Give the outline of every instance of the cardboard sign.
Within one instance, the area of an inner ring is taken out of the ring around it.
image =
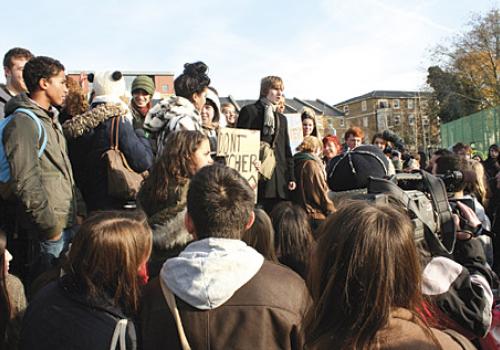
[[[296,148],[302,143],[303,139],[303,134],[301,117],[299,113],[293,114],[285,114],[287,120],[289,137],[292,154],[296,154]]]
[[[259,160],[260,138],[260,130],[252,130],[232,128],[221,128],[219,130],[217,148],[217,156],[221,156],[225,157],[226,165],[238,171],[249,183],[254,190],[257,198],[257,188],[259,176],[258,172],[254,165],[255,161]]]

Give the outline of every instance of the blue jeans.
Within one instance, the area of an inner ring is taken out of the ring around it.
[[[57,260],[63,251],[67,250],[68,246],[77,230],[79,228],[73,225],[73,227],[64,229],[61,237],[57,240],[44,240],[38,242],[39,250],[37,257],[31,266],[29,276],[29,283],[33,282],[39,275],[52,268],[56,264]]]
[[[71,241],[74,235],[75,231],[73,227],[69,228],[65,228],[61,236],[58,240],[46,240],[40,241],[40,255],[42,256],[42,260],[45,260],[45,255],[50,262],[59,257],[62,251],[66,249]]]

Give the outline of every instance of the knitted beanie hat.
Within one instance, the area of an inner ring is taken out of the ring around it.
[[[137,90],[140,89],[144,90],[147,94],[152,95],[154,94],[155,90],[155,85],[153,81],[149,76],[141,75],[139,76],[138,76],[133,80],[132,85],[131,91],[132,93]]]
[[[88,81],[93,83],[93,89],[95,94],[93,102],[113,102],[117,100],[121,97],[127,96],[125,81],[124,77],[120,71],[106,71],[102,72],[89,73],[88,77]]]

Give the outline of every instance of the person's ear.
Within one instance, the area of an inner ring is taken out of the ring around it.
[[[189,213],[187,211],[184,217],[184,223],[187,231],[196,238],[196,232],[194,224],[192,219]]]
[[[255,212],[252,210],[250,214],[249,219],[246,225],[245,226],[245,231],[251,228],[255,220]]]
[[[12,72],[10,68],[6,66],[4,66],[4,74],[6,78],[10,77],[12,76]]]
[[[46,90],[48,88],[49,84],[49,79],[45,78],[41,78],[38,83],[38,85],[41,91],[42,90]]]

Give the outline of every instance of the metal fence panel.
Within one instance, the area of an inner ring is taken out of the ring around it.
[[[500,143],[500,106],[485,110],[441,125],[441,144],[443,148],[448,148],[459,142],[470,144],[476,150],[486,152],[491,144]]]

